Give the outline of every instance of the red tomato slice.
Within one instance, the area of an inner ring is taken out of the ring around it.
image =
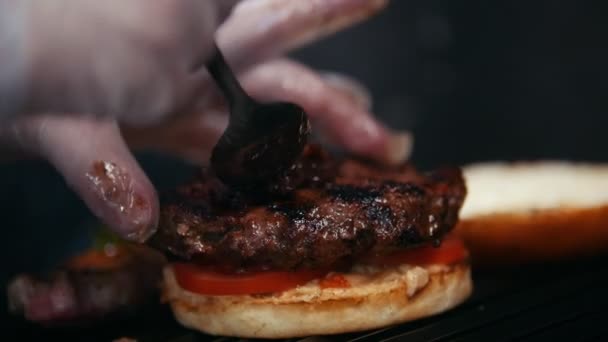
[[[327,272],[314,270],[302,270],[294,272],[280,271],[265,271],[252,273],[232,274],[218,272],[209,268],[199,266],[194,264],[182,263],[176,263],[172,265],[177,282],[180,286],[188,291],[206,295],[243,295],[280,292],[291,289],[315,279],[323,277]]]
[[[222,272],[212,268],[189,263],[174,263],[173,268],[176,279],[179,285],[186,290],[199,294],[219,296],[226,295],[243,295],[281,292],[291,289],[315,279],[319,279],[323,288],[334,287],[349,287],[345,278],[331,276],[324,278],[329,272],[325,270],[303,270],[291,272],[287,271],[264,271],[234,274],[226,272]],[[413,249],[401,251],[386,256],[376,256],[368,259],[368,263],[386,266],[394,266],[404,264],[426,265],[431,264],[449,264],[459,262],[465,259],[469,255],[463,244],[458,238],[445,238],[440,247],[424,246]]]
[[[387,255],[376,256],[369,259],[369,263],[386,266],[394,266],[404,264],[422,265],[437,264],[452,264],[462,261],[468,257],[468,252],[460,238],[449,237],[444,239],[439,247],[435,247],[431,245],[418,247],[417,248],[400,251]]]

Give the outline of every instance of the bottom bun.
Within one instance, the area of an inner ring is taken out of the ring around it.
[[[186,327],[210,334],[248,338],[286,338],[334,334],[367,330],[405,322],[438,314],[454,307],[466,300],[473,291],[469,263],[452,265],[434,265],[426,267],[404,265],[384,270],[373,269],[369,267],[355,267],[352,274],[344,275],[351,285],[347,288],[321,288],[317,281],[280,293],[267,295],[225,296],[205,296],[184,290],[177,284],[171,266],[166,267],[164,273],[164,297],[169,303],[178,322]]]

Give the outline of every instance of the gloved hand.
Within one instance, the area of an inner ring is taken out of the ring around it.
[[[2,94],[19,83],[21,92],[4,101],[0,110],[3,115],[44,112],[79,113],[113,118],[138,124],[157,121],[177,108],[195,92],[205,75],[200,65],[209,55],[215,31],[227,13],[226,7],[236,1],[188,0],[160,0],[156,1],[138,0],[122,1],[72,0],[37,1],[29,0],[0,0],[0,34],[5,42],[11,37],[14,44],[3,49],[13,58],[4,58],[0,66],[3,75],[12,74],[13,84],[3,84]]]
[[[369,99],[356,83],[341,78],[322,76],[302,65],[280,57],[285,52],[364,19],[383,8],[387,0],[313,0],[309,1],[247,0],[240,2],[225,19],[235,1],[169,0],[148,1],[144,0],[58,0],[52,1],[0,0],[0,119],[0,145],[6,152],[23,153],[44,158],[54,165],[95,214],[122,236],[141,242],[154,232],[158,218],[158,201],[153,187],[131,154],[129,147],[152,147],[178,154],[196,162],[206,163],[210,151],[227,123],[227,110],[217,90],[204,69],[198,68],[209,55],[214,32],[217,42],[248,92],[259,100],[280,100],[296,102],[307,111],[315,129],[331,141],[354,153],[385,162],[398,162],[407,158],[411,145],[409,135],[392,133],[377,122],[369,112]]]

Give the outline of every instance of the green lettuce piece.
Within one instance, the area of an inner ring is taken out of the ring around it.
[[[105,227],[101,227],[96,230],[93,240],[92,247],[97,250],[104,250],[107,245],[110,244],[117,246],[126,245],[126,241],[125,241]]]

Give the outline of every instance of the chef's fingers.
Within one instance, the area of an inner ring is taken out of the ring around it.
[[[318,0],[296,1],[272,0],[246,0],[239,3],[233,10],[231,15],[219,28],[216,35],[218,43],[233,67],[239,69],[279,55],[367,19],[387,6],[389,0]]]
[[[35,116],[21,119],[5,126],[0,134],[0,140],[30,154],[46,159],[61,173],[67,183],[84,201],[93,213],[118,234],[127,239],[140,242],[144,241],[155,231],[158,218],[158,200],[154,188],[123,141],[116,123],[112,121],[100,121],[72,116]]]
[[[325,37],[342,29],[360,22],[372,16],[383,9],[388,5],[389,0],[322,0],[300,1],[266,0],[242,0],[234,8],[231,15],[219,28],[216,35],[218,43],[233,68],[238,72],[245,70],[266,59],[278,56],[318,39]],[[349,88],[349,93],[356,94],[358,100],[365,101],[369,106],[370,98],[366,90],[349,77],[332,73],[325,73],[324,77],[328,83],[341,88]],[[210,97],[212,103],[218,102],[215,97]]]
[[[400,163],[409,157],[412,146],[412,138],[410,134],[404,132],[398,133],[392,132],[375,119],[368,110],[369,98],[365,98],[360,86],[350,85],[346,78],[336,81],[335,77],[328,82],[313,71],[302,65],[292,61],[284,60],[275,60],[258,66],[243,74],[241,79],[247,91],[254,97],[263,101],[290,101],[302,106],[317,129],[321,131],[330,141],[343,147],[355,154],[389,164]]]
[[[364,87],[351,78],[336,74],[326,74],[320,76],[304,66],[285,60],[275,60],[253,68],[239,77],[247,91],[258,99],[271,101],[276,100],[292,101],[302,106],[309,115],[313,124],[332,142],[343,147],[352,153],[387,163],[398,163],[408,158],[413,143],[410,134],[392,132],[380,124],[369,111],[371,104],[371,97]],[[211,104],[201,107],[191,114],[183,116],[168,124],[151,128],[133,128],[123,127],[124,135],[132,148],[150,148],[175,154],[195,163],[204,164],[208,162],[212,149],[227,125],[227,108],[222,103],[220,95],[216,95]]]
[[[372,110],[372,97],[370,91],[361,83],[353,78],[343,74],[332,72],[326,72],[318,71],[319,74],[328,86],[332,87],[344,94],[351,101],[359,107],[365,110]]]
[[[319,39],[368,18],[387,6],[388,0],[318,0],[296,1],[272,0],[246,0],[238,3],[216,33],[217,43],[235,72],[242,71],[268,58],[280,55],[314,40]],[[206,72],[205,68],[201,68],[190,76],[187,86],[181,91],[183,102],[179,108],[187,108],[193,101],[205,107],[215,104],[219,91]],[[229,1],[228,9],[235,1]],[[151,96],[155,99],[162,96]],[[163,111],[155,110],[157,114]]]

